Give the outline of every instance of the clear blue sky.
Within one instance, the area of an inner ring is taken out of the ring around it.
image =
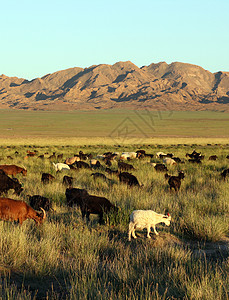
[[[97,64],[112,64],[116,62],[130,60],[139,67],[162,61],[169,63],[176,61],[194,64],[198,65],[212,72],[223,71],[229,71],[229,0],[223,0],[118,0],[114,1],[106,0],[38,0],[9,0],[1,1],[0,10],[1,25],[0,30],[1,35],[0,54],[0,74],[31,79],[61,70],[73,67],[87,67]]]

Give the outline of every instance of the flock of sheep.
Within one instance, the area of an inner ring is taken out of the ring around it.
[[[120,155],[117,153],[107,152],[94,158],[90,155],[83,153],[81,150],[78,155],[68,158],[63,162],[53,163],[56,172],[61,172],[64,170],[77,170],[83,168],[91,169],[94,172],[90,174],[95,179],[100,178],[107,181],[111,180],[100,170],[102,170],[109,174],[116,174],[121,182],[126,184],[131,187],[134,186],[143,187],[135,176],[129,172],[136,169],[130,162],[133,159],[141,159],[145,157],[153,158],[154,154],[147,154],[145,150],[139,150],[135,152],[124,152]],[[67,205],[70,207],[76,205],[80,208],[83,219],[86,215],[88,222],[90,214],[99,214],[99,223],[102,224],[104,213],[112,211],[116,214],[119,209],[106,198],[88,194],[86,190],[73,187],[73,177],[65,175],[62,182],[67,185],[66,192]],[[51,205],[50,200],[38,194],[33,196],[29,196],[29,200],[32,210],[26,206],[30,214],[25,213],[25,205],[18,202],[12,199],[6,198],[0,198],[0,217],[5,220],[15,220],[21,223],[28,218],[36,220],[42,220],[37,223],[42,223],[44,218],[45,210],[51,210]],[[159,214],[151,210],[134,210],[130,216],[128,237],[130,241],[132,237],[136,239],[135,230],[147,228],[147,238],[150,238],[151,227],[158,236],[155,226],[160,223],[163,223],[169,227],[171,220],[169,213],[165,214]],[[178,176],[172,176],[168,174],[168,167],[183,162],[180,158],[175,156],[171,153],[158,152],[155,157],[161,159],[163,163],[152,163],[152,165],[157,172],[164,172],[171,190],[178,192],[180,188],[182,180],[185,176],[184,172],[180,171]],[[1,190],[0,188],[0,192],[6,192],[13,187],[21,184],[16,179],[9,179],[9,175],[15,176],[18,172],[26,176],[27,171],[23,168],[13,165],[0,165],[0,186],[3,181],[7,189]],[[189,162],[200,164],[205,157],[194,150],[191,154],[185,154]],[[44,185],[53,180],[55,177],[48,173],[43,173],[41,179]],[[225,169],[220,175],[225,179],[229,173],[229,169]],[[119,161],[116,170],[110,168],[115,160]],[[41,207],[44,213],[43,215],[36,212]],[[218,157],[214,155],[208,158],[215,161]],[[27,156],[33,156],[37,154],[28,151]],[[49,158],[56,158],[55,153]],[[59,156],[58,159],[62,159],[63,156]],[[105,164],[105,168],[101,163]],[[20,185],[20,193],[22,189]],[[90,161],[87,164],[86,160]]]

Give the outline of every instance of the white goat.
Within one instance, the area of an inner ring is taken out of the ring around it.
[[[101,156],[100,154],[95,157],[98,159],[104,159],[105,157],[106,156],[102,154]]]
[[[56,163],[56,165],[53,161],[53,164],[57,173],[57,171],[66,170],[70,170],[70,168],[67,164],[61,163]]]
[[[160,158],[160,155],[168,155],[166,153],[162,152],[157,152],[156,154],[156,158]]]
[[[167,157],[163,159],[163,163],[169,166],[176,165],[177,164],[175,160],[169,157]]]
[[[125,160],[127,160],[129,157],[129,159],[133,159],[137,157],[137,153],[135,152],[123,152],[120,157],[120,159]]]
[[[97,165],[95,164],[99,161],[98,160],[93,158],[93,159],[90,160],[90,165],[92,166]]]
[[[129,242],[131,239],[131,234],[136,240],[135,230],[138,229],[142,229],[146,228],[147,230],[147,238],[150,238],[151,227],[152,227],[156,235],[158,235],[158,232],[156,230],[155,226],[160,223],[166,223],[164,224],[168,226],[170,225],[171,217],[169,214],[165,215],[161,214],[159,214],[151,210],[136,210],[131,213],[130,217],[129,230],[128,234],[129,236]]]

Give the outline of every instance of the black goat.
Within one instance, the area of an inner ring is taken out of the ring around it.
[[[109,167],[112,166],[111,159],[110,159],[106,157],[105,156],[104,161],[105,165]]]
[[[74,167],[81,168],[91,169],[90,165],[88,163],[81,161],[76,161],[73,165]]]
[[[180,171],[178,175],[179,176],[173,176],[169,177],[169,178],[168,182],[170,187],[170,192],[173,188],[176,192],[179,191],[181,184],[181,180],[184,179],[185,176],[183,171]]]
[[[103,222],[103,214],[112,211],[117,212],[118,208],[112,204],[109,200],[104,197],[95,196],[93,195],[89,195],[87,191],[84,189],[71,188],[73,189],[66,189],[65,196],[66,194],[67,202],[68,206],[73,206],[74,204],[80,207],[82,216],[82,218],[84,218],[86,214],[87,221],[89,221],[90,214],[98,214],[99,216],[99,223],[102,224]]]
[[[82,206],[82,201],[88,197],[89,196],[88,192],[84,189],[74,188],[67,188],[65,193],[67,201],[67,205],[71,207],[74,205],[80,206],[81,204]]]
[[[49,183],[55,179],[55,177],[48,173],[42,173],[42,175],[41,179],[42,183],[46,184]]]
[[[107,167],[105,170],[105,172],[106,172],[111,175],[113,174],[118,175],[119,173],[119,171],[117,170],[111,170],[111,169]]]
[[[96,173],[92,173],[91,176],[93,176],[94,179],[96,179],[100,178],[106,181],[110,181],[112,179],[107,178],[104,174],[97,172]]]
[[[111,211],[118,212],[119,209],[114,205],[106,198],[93,195],[90,195],[83,200],[81,205],[80,206],[82,217],[83,218],[86,216],[87,221],[91,220],[89,218],[90,214],[98,214],[99,216],[99,223],[102,224],[103,222],[103,214]]]
[[[181,163],[182,162],[180,158],[178,157],[173,157],[173,160],[178,163]]]
[[[167,172],[168,170],[166,166],[163,164],[159,163],[157,164],[153,164],[154,168],[157,172]]]
[[[0,176],[0,194],[5,193],[7,193],[10,189],[14,189],[15,193],[18,195],[23,191],[22,184],[20,184],[17,178],[11,178],[4,173],[4,171],[1,171]]]
[[[201,159],[197,158],[192,158],[187,160],[189,161],[189,162],[198,164],[202,164],[202,163]]]
[[[123,170],[129,171],[130,170],[134,170],[136,169],[132,166],[134,165],[128,164],[124,162],[119,161],[118,164],[118,169]]]
[[[137,186],[141,187],[144,185],[140,186],[140,185],[136,177],[133,175],[127,172],[122,172],[119,174],[119,178],[120,182],[121,182],[125,183],[131,187],[132,186]]]
[[[52,209],[50,201],[48,198],[38,195],[30,196],[28,194],[30,205],[31,207],[36,210],[40,210],[40,208],[42,208],[46,211],[48,211]]]
[[[67,186],[72,187],[73,183],[73,177],[65,175],[63,178],[63,184]]]
[[[225,181],[226,178],[229,174],[229,169],[225,169],[221,174],[222,177]]]
[[[217,155],[213,155],[209,157],[209,160],[213,160],[214,161],[218,159],[218,156]]]

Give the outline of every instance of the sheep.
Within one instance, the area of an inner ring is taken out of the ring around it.
[[[171,176],[168,181],[170,188],[170,192],[173,188],[176,192],[179,191],[181,184],[181,178],[182,180],[185,176],[183,171],[180,171],[178,175],[179,176]]]
[[[131,234],[136,240],[137,236],[135,234],[135,230],[138,229],[142,229],[146,228],[147,230],[147,238],[150,238],[151,226],[153,229],[155,234],[158,235],[158,233],[156,230],[155,226],[160,223],[164,223],[165,225],[170,226],[171,218],[171,217],[168,212],[168,214],[167,215],[159,214],[152,210],[135,210],[131,213],[130,217],[129,230],[128,234],[129,238],[129,241],[131,241]]]
[[[70,170],[70,168],[67,164],[61,163],[56,163],[56,165],[53,161],[53,164],[55,168],[56,172],[63,170]]]
[[[176,165],[177,164],[175,160],[169,157],[166,157],[163,159],[163,163],[169,166]]]

